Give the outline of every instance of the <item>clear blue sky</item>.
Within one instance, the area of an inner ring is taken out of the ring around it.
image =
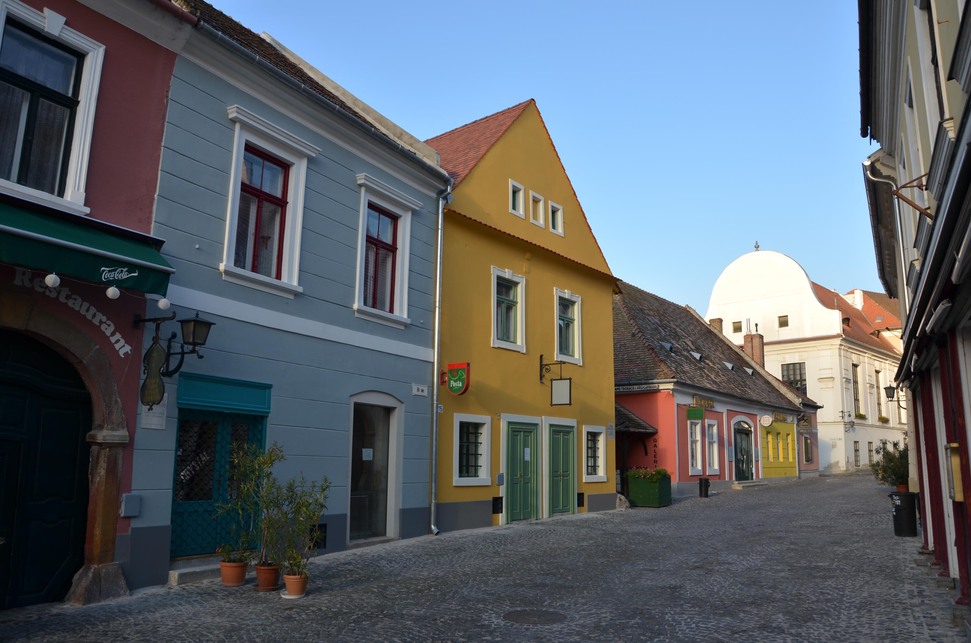
[[[256,32],[268,32],[368,104],[422,140],[534,97],[609,265],[617,277],[704,314],[713,284],[726,265],[755,246],[782,252],[799,262],[815,282],[842,292],[855,288],[880,291],[860,163],[876,148],[860,136],[857,3],[846,0],[725,2],[717,0],[691,2],[546,0],[322,2],[306,0],[212,0],[216,6]]]

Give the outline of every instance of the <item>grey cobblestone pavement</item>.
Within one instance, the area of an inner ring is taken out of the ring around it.
[[[801,480],[677,501],[670,507],[565,516],[545,521],[430,536],[328,555],[312,561],[309,595],[296,601],[254,591],[252,573],[245,588],[224,589],[217,580],[143,590],[129,597],[85,607],[53,604],[0,612],[0,641],[224,641],[700,641],[964,641],[964,608],[955,607],[956,591],[945,586],[919,553],[920,539],[894,537],[887,489],[865,474]]]

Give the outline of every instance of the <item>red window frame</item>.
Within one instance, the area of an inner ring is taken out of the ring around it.
[[[241,179],[240,184],[241,194],[247,194],[256,201],[256,215],[253,223],[250,241],[253,246],[252,258],[248,269],[252,272],[258,272],[258,268],[260,256],[260,245],[253,236],[259,233],[261,228],[263,208],[264,203],[270,203],[280,208],[280,219],[277,232],[278,237],[276,263],[273,278],[282,279],[282,271],[287,214],[289,175],[290,165],[284,161],[247,144],[244,151],[255,156],[267,163],[282,169],[281,188],[281,196],[277,196]]]
[[[383,219],[391,220],[392,228],[391,238],[393,243],[388,243],[367,233],[367,222],[365,222],[366,236],[366,248],[365,257],[367,257],[367,248],[375,247],[375,258],[378,250],[388,250],[391,255],[391,263],[388,305],[386,312],[394,314],[396,276],[398,225],[399,217],[387,210],[370,202],[368,202],[368,216],[372,210]],[[378,306],[378,296],[381,291],[380,271],[376,269],[376,260],[374,266],[365,266],[365,279],[368,279],[367,272],[370,268],[370,284],[365,283],[364,305],[377,310],[384,310]],[[369,286],[370,288],[370,297],[367,296]]]

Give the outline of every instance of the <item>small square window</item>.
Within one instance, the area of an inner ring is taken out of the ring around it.
[[[742,332],[742,322],[740,321],[733,321],[732,324],[732,332],[734,333],[738,333]]]
[[[564,215],[562,207],[556,203],[550,202],[549,206],[550,210],[549,223],[551,232],[564,237]]]
[[[525,218],[524,207],[524,190],[523,186],[510,179],[509,184],[509,212],[521,218]]]
[[[491,481],[490,459],[491,421],[489,416],[470,415],[456,413],[454,417],[453,482],[454,486],[474,486],[489,485]]]
[[[533,192],[530,192],[530,221],[536,225],[541,227],[545,227],[545,202],[543,197]]]
[[[778,318],[778,328],[787,328],[789,325],[789,320],[788,315],[780,315]]]

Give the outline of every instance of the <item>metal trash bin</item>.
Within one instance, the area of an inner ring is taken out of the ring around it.
[[[709,497],[710,479],[705,477],[699,478],[699,497],[704,498]]]
[[[895,536],[902,537],[915,537],[919,534],[917,533],[916,514],[916,498],[917,494],[912,492],[892,492],[888,496],[891,500],[891,505],[893,521],[894,531]]]

